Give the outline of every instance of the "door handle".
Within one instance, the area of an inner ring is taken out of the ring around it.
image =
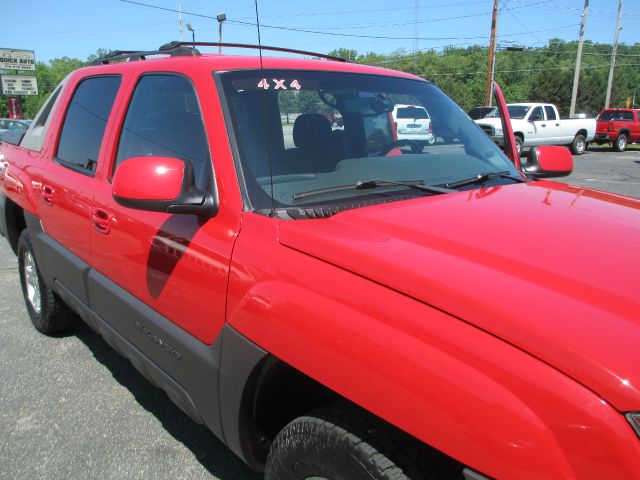
[[[541,127],[546,127],[546,124],[541,124]]]
[[[53,188],[48,186],[43,186],[42,193],[43,200],[46,205],[52,206],[54,203],[54,194],[55,192]]]
[[[561,124],[557,123],[556,122],[555,126],[559,126]]]
[[[110,216],[107,211],[102,209],[97,208],[92,210],[92,222],[95,229],[99,232],[104,234],[108,234],[110,230]]]

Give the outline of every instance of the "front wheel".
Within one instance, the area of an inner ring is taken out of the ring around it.
[[[73,313],[65,303],[50,289],[46,286],[40,274],[29,233],[25,228],[20,237],[18,245],[18,259],[21,284],[24,298],[29,316],[35,328],[43,334],[52,334],[67,329],[73,324],[75,317]]]
[[[339,408],[321,411],[295,419],[280,431],[272,444],[266,466],[265,480],[422,480],[452,478],[457,477],[462,469],[458,463],[447,457],[441,458],[439,453],[426,448],[421,450],[413,444],[413,439],[365,413],[350,409]]]
[[[613,149],[617,152],[622,152],[626,149],[627,145],[627,138],[625,134],[620,134],[617,138],[613,144]]]
[[[515,142],[517,154],[520,156],[522,153],[523,143],[524,143],[523,139],[519,136],[516,135],[515,138]]]
[[[571,152],[575,155],[580,155],[584,153],[587,147],[587,143],[585,137],[581,134],[577,134],[574,139],[570,147]]]

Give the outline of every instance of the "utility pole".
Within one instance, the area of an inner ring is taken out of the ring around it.
[[[622,8],[623,0],[619,0],[619,4],[616,23],[614,35],[614,42],[613,46],[612,57],[609,74],[608,81],[605,104],[605,108],[609,108],[615,65],[619,32],[621,29],[620,25],[622,12]]]
[[[179,36],[181,43],[183,40],[183,25],[182,8],[182,4],[180,0],[179,2],[178,9],[178,14],[179,32]]]
[[[492,87],[494,67],[496,44],[495,40],[498,16],[498,8],[499,0],[494,0],[491,28],[491,34],[489,50],[489,59],[487,77],[484,105],[491,106],[492,92]]]
[[[586,27],[587,17],[589,4],[589,0],[585,0],[582,16],[581,27],[580,27],[578,48],[574,76],[573,87],[570,107],[569,116],[571,119],[575,113],[577,96],[580,72],[585,29]]]
[[[419,45],[418,40],[418,28],[419,6],[419,0],[415,0],[414,21],[414,37],[413,50],[414,56],[417,51]]]

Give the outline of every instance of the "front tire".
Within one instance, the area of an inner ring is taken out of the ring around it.
[[[524,141],[523,140],[520,136],[516,135],[515,138],[516,150],[518,155],[520,156],[522,153],[523,145]]]
[[[570,147],[572,154],[577,155],[581,155],[586,151],[587,143],[585,137],[581,134],[577,134],[574,139]]]
[[[364,412],[351,408],[339,407],[321,411],[295,419],[280,431],[272,444],[266,465],[265,480],[422,480],[451,478],[458,477],[462,469],[458,463],[423,445],[415,445],[416,441],[405,434],[394,429],[389,425]]]
[[[621,152],[625,151],[628,142],[627,137],[625,134],[619,134],[617,138],[613,144],[613,150],[617,152]]]
[[[75,316],[66,304],[50,289],[46,286],[41,276],[34,252],[29,232],[25,229],[20,236],[18,246],[18,257],[19,269],[22,291],[29,316],[34,326],[39,332],[50,335],[70,328],[74,322]]]

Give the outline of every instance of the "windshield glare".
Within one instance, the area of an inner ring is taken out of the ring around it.
[[[389,196],[416,196],[422,193],[404,186],[386,186],[372,190],[366,189],[343,190],[312,197],[294,198],[296,193],[353,184],[366,180],[409,181],[427,185],[441,185],[487,172],[507,171],[519,177],[515,167],[500,150],[466,114],[435,86],[427,82],[393,77],[333,72],[255,70],[227,72],[220,75],[238,148],[242,182],[252,209],[257,210],[315,205],[333,205],[380,197],[380,201],[389,201]],[[413,118],[429,118],[429,122],[398,122],[400,109],[407,109],[420,114]]]
[[[509,114],[510,119],[524,119],[531,107],[527,105],[507,105],[507,109]],[[487,118],[491,117],[492,118],[500,117],[500,113],[498,109],[497,109],[487,116]]]

